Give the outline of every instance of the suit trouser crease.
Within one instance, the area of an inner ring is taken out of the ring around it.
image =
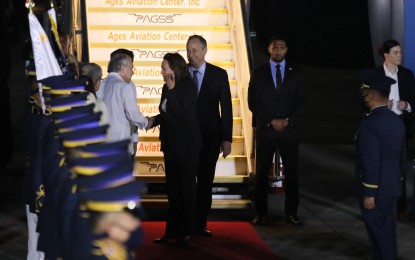
[[[178,235],[180,234],[193,235],[195,231],[195,216],[196,194],[196,172],[198,160],[198,152],[193,152],[173,153],[169,151],[164,151],[166,179],[166,183],[169,207],[167,215],[166,229],[164,233],[169,234]]]
[[[197,210],[196,221],[196,226],[197,230],[201,231],[206,228],[208,215],[210,211],[212,204],[212,195],[213,181],[215,176],[216,166],[217,161],[219,156],[220,148],[220,144],[217,144],[213,141],[212,144],[205,144],[200,153],[199,158],[199,162],[197,174],[197,199],[196,206]]]
[[[256,170],[254,194],[255,207],[258,214],[263,216],[268,214],[268,202],[267,202],[269,186],[268,185],[268,177],[272,164],[272,160],[276,149],[278,149],[281,157],[284,168],[285,212],[286,215],[297,215],[297,211],[299,203],[298,180],[297,166],[298,162],[299,139],[295,130],[289,129],[282,133],[278,133],[271,129],[267,129],[268,133],[267,138],[263,138],[257,134],[256,143]],[[274,131],[275,133],[271,133],[268,131]]]

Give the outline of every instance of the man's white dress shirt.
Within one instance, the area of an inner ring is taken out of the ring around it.
[[[98,97],[103,100],[109,113],[110,133],[109,141],[119,141],[129,139],[132,141],[139,141],[137,140],[133,140],[133,136],[136,131],[135,126],[142,130],[146,127],[148,122],[145,116],[140,112],[137,104],[135,87],[134,84],[125,82],[117,72],[110,72],[101,85]],[[130,145],[130,153],[133,154],[132,142]]]

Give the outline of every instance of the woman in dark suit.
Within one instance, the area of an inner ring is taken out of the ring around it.
[[[401,66],[402,58],[402,50],[399,42],[393,39],[389,39],[382,44],[378,51],[380,56],[384,59],[384,63],[374,70],[395,80],[397,82],[391,86],[390,90],[388,107],[394,112],[402,118],[406,128],[406,133],[407,143],[413,141],[414,128],[413,111],[415,108],[415,80],[413,72],[405,67]],[[402,192],[397,204],[398,218],[401,220],[409,220],[410,217],[407,211],[407,203],[406,199],[407,195],[406,188],[406,173],[404,173],[402,181]]]
[[[167,53],[163,58],[161,73],[165,82],[162,92],[159,108],[160,114],[153,117],[153,121],[152,127],[160,125],[160,133],[161,149],[164,155],[166,183],[169,206],[164,236],[153,241],[156,243],[166,243],[173,239],[177,239],[184,244],[188,243],[194,234],[195,230],[196,180],[196,173],[198,165],[199,152],[201,147],[201,139],[199,126],[196,113],[197,89],[189,74],[186,62],[180,54],[176,53]]]

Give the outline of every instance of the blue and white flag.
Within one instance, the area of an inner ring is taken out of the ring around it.
[[[46,34],[38,20],[34,14],[29,13],[29,24],[34,58],[36,71],[36,76],[38,81],[44,79],[48,77],[62,75],[62,71],[59,65],[52,49],[50,43]]]
[[[68,71],[67,61],[60,42],[60,39],[57,26],[57,22],[55,9],[52,6],[52,8],[48,10],[48,14],[51,26],[51,39],[50,37],[51,42],[51,46],[59,65],[63,74],[66,74]]]

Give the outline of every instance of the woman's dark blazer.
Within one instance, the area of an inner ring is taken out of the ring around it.
[[[410,70],[398,65],[398,83],[399,93],[400,99],[409,103],[413,112],[415,109],[415,80],[413,72]],[[414,130],[414,126],[413,113],[404,112],[402,115],[405,125],[407,133],[407,139],[413,139]],[[385,71],[383,65],[374,69],[380,73],[385,74]]]
[[[164,149],[169,148],[171,152],[198,151],[201,147],[201,135],[197,117],[196,107],[197,103],[197,88],[191,78],[184,78],[177,82],[173,89],[169,90],[165,83],[162,89],[162,93],[159,108],[160,113],[155,117],[154,126],[160,125],[160,133],[159,138],[161,142],[161,150],[164,151]],[[166,107],[166,111],[164,112],[161,107],[166,98],[167,100]]]

